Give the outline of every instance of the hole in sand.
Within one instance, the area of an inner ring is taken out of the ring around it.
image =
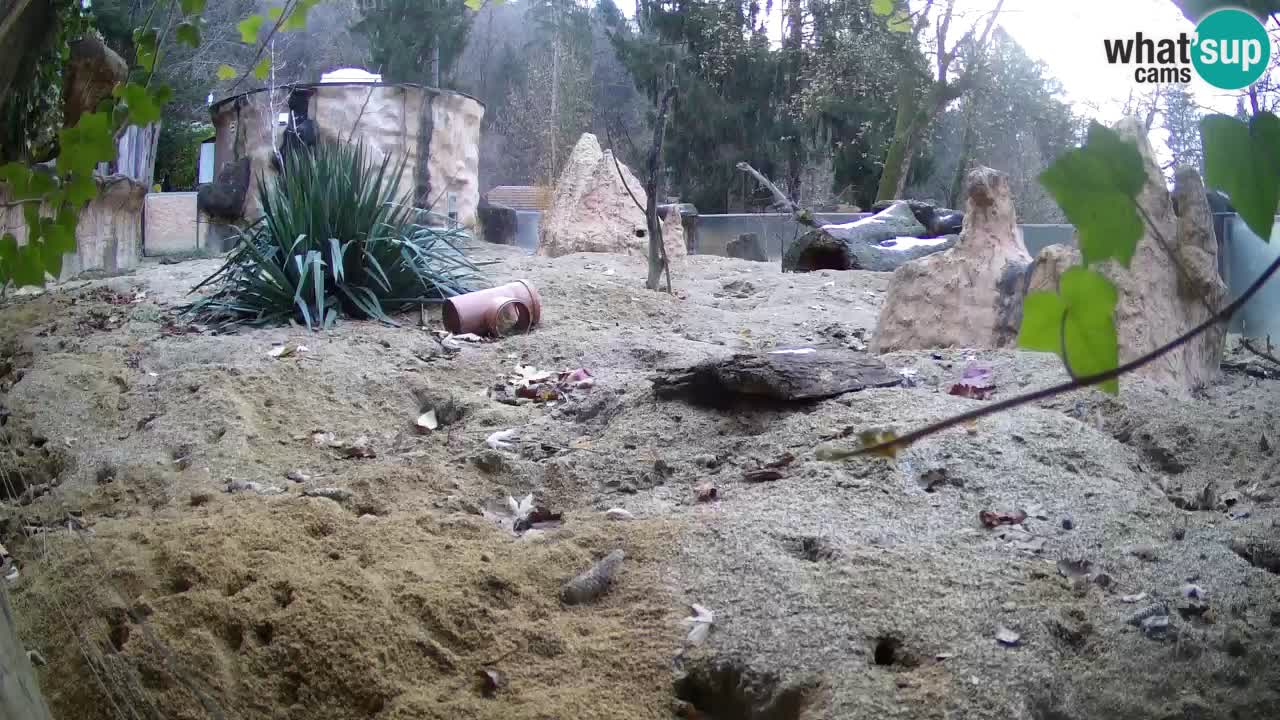
[[[839,556],[839,552],[824,538],[813,536],[800,536],[783,538],[783,547],[791,554],[803,560],[810,562],[834,561]]]
[[[255,625],[253,629],[256,637],[262,645],[268,645],[272,642],[274,635],[274,628],[272,622],[263,622]]]
[[[295,593],[294,589],[290,583],[282,581],[272,584],[272,591],[273,597],[280,608],[286,608],[294,601]]]
[[[112,483],[116,478],[116,470],[114,466],[108,465],[100,466],[95,474],[95,480],[98,485]]]
[[[824,270],[834,270],[841,271],[856,269],[856,265],[848,254],[837,249],[827,248],[811,248],[803,253],[796,263],[796,272],[810,272]]]
[[[874,664],[883,667],[904,667],[911,668],[918,665],[917,659],[905,650],[902,640],[896,636],[886,635],[876,639],[872,654]]]
[[[738,663],[722,661],[696,667],[677,682],[675,690],[679,699],[690,704],[704,717],[710,720],[799,720],[807,706],[813,701],[814,686],[784,686],[776,676],[754,672]]]

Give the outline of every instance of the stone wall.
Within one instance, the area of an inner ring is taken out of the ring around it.
[[[65,255],[62,270],[57,280],[66,280],[88,270],[100,270],[112,273],[127,270],[136,266],[141,260],[143,240],[142,214],[146,187],[124,176],[95,177],[100,194],[81,211],[77,233],[78,252]],[[13,233],[19,244],[25,244],[27,235],[26,226],[21,207],[0,207],[0,230]],[[4,191],[0,190],[0,203],[6,199]],[[46,208],[45,215],[51,214]]]
[[[144,199],[144,256],[158,256],[188,253],[206,249],[207,241],[208,218],[201,218],[196,206],[196,192],[175,192],[171,193],[149,193]]]
[[[306,117],[313,123],[303,135],[313,132],[315,142],[361,142],[372,151],[376,161],[392,154],[392,162],[406,161],[400,183],[407,202],[446,215],[451,209],[463,225],[474,225],[479,201],[479,139],[484,106],[475,99],[457,93],[407,84],[330,83],[248,93],[216,103],[211,110],[215,129],[215,167],[219,169],[245,156],[251,157],[251,187],[244,204],[244,217],[253,219],[261,212],[255,192],[259,177],[274,177],[275,148],[282,144],[284,133],[275,118],[292,104],[305,107]]]

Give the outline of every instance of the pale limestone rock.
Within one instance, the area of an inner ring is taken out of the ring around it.
[[[1149,180],[1137,199],[1147,226],[1127,270],[1111,260],[1096,267],[1117,286],[1118,298],[1115,317],[1122,365],[1161,347],[1203,322],[1227,302],[1227,289],[1218,272],[1217,245],[1204,186],[1196,171],[1185,167],[1177,172],[1174,193],[1169,193],[1141,122],[1129,118],[1116,126],[1121,135],[1136,142],[1143,158]],[[1185,392],[1207,385],[1218,375],[1224,346],[1225,328],[1221,325],[1139,369],[1134,373]],[[1041,252],[1029,283],[1030,289],[1056,291],[1058,278],[1066,268],[1080,263],[1079,252],[1053,245]],[[1174,208],[1173,196],[1177,197],[1177,213]]]
[[[648,236],[644,212],[636,204],[645,205],[647,198],[643,185],[625,164],[615,163],[611,150],[603,150],[594,135],[587,133],[576,144],[560,176],[551,207],[540,221],[539,255],[555,257],[578,252],[596,252],[648,256]],[[669,258],[685,256],[687,252],[679,212],[671,211],[663,224],[663,240]]]
[[[1020,323],[1025,273],[1032,261],[1016,228],[1016,216],[1007,176],[989,168],[976,168],[968,175],[968,198],[962,233],[953,248],[905,263],[893,273],[872,346],[881,353],[903,350],[953,347],[974,348],[999,348],[1014,345]]]

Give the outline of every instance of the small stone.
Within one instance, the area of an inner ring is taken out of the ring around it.
[[[1002,610],[1009,612],[1013,611],[1017,609],[1017,604],[1011,601],[1003,604],[1002,606]]]
[[[1114,582],[1113,578],[1109,575],[1105,573],[1099,573],[1094,575],[1092,581],[1100,587],[1104,589],[1110,588]]]
[[[693,463],[698,466],[713,469],[719,465],[719,460],[715,454],[700,454],[691,459]]]
[[[40,667],[47,666],[47,661],[39,651],[35,650],[29,650],[26,654],[29,661],[33,666]]]
[[[1166,615],[1156,615],[1146,618],[1141,622],[1140,627],[1145,635],[1152,638],[1163,636],[1170,629],[1170,618]]]
[[[1074,522],[1071,516],[1067,515],[1062,518],[1061,523],[1062,528],[1069,531],[1074,529]]]
[[[1181,541],[1185,538],[1186,532],[1186,527],[1177,527],[1172,530],[1171,534],[1171,538],[1176,541]]]
[[[1206,598],[1207,594],[1202,588],[1194,584],[1188,583],[1182,587],[1182,594],[1184,598],[1195,600],[1202,600]]]
[[[1019,634],[1003,626],[999,626],[996,631],[995,638],[1000,644],[1009,647],[1015,647],[1021,644],[1021,640]]]
[[[311,476],[310,476],[298,469],[288,471],[286,475],[287,479],[294,482],[301,483],[307,482],[311,480]]]
[[[488,553],[481,553],[480,558],[481,562],[489,563],[493,560],[492,556]]]
[[[1157,552],[1155,547],[1150,545],[1139,545],[1130,549],[1130,554],[1142,560],[1149,562],[1153,562],[1157,560]]]
[[[1271,627],[1280,627],[1280,610],[1272,610],[1270,613],[1269,620]]]
[[[638,491],[634,484],[630,483],[623,483],[618,489],[620,493],[629,494],[636,494]]]

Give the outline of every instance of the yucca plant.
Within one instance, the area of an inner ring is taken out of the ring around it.
[[[463,252],[468,233],[455,227],[444,229],[421,224],[430,214],[401,203],[400,180],[405,161],[372,163],[363,145],[325,143],[292,152],[284,163],[284,173],[272,182],[259,178],[258,191],[263,217],[239,232],[237,245],[221,268],[191,291],[213,286],[216,291],[183,309],[216,327],[275,324],[294,319],[312,329],[329,328],[341,314],[395,324],[390,315],[406,308],[467,292],[482,282],[482,272]]]

